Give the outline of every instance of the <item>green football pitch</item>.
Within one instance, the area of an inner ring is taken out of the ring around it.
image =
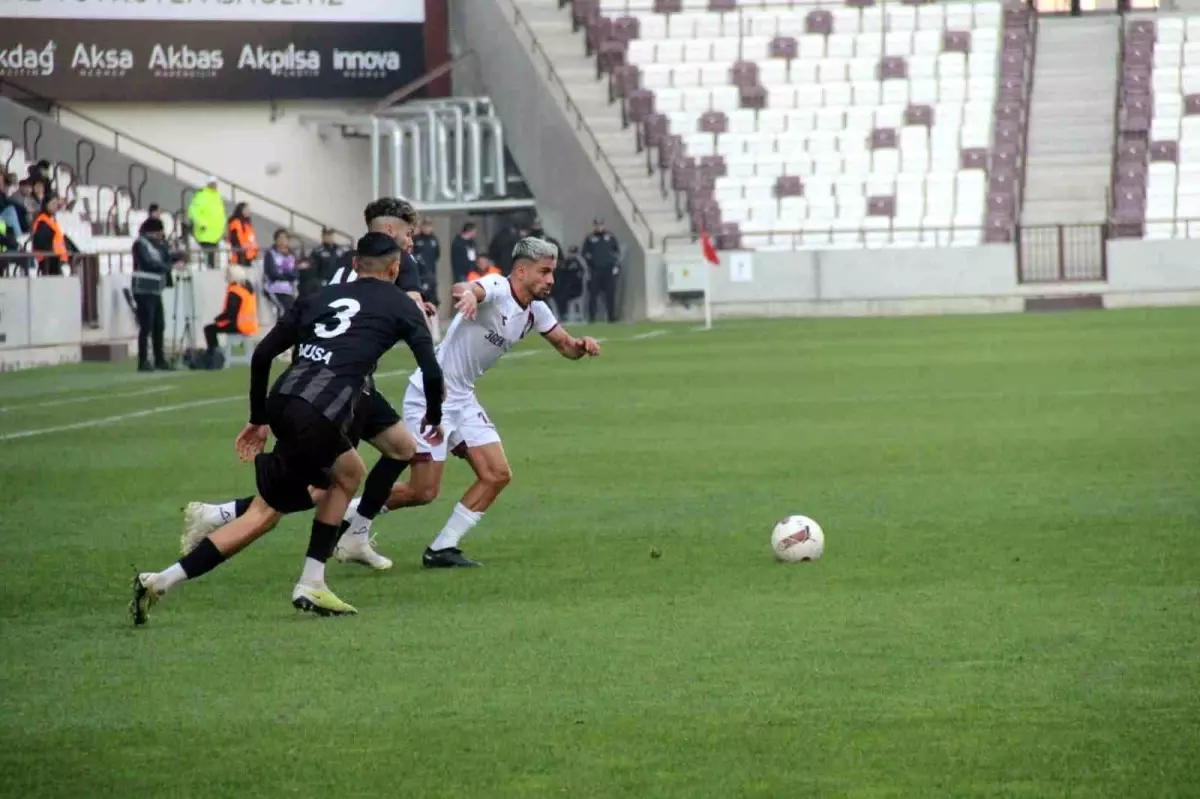
[[[139,376],[127,365],[79,365],[0,376],[0,445],[5,504],[0,523],[0,797],[716,797],[1176,797],[1200,795],[1200,308],[1003,317],[722,322],[710,333],[672,325],[603,328],[604,357],[579,364],[562,360],[540,341],[527,341],[481,381],[478,393],[502,432],[516,478],[463,545],[482,570],[422,572],[418,559],[470,479],[465,463],[450,463],[443,495],[430,507],[387,514],[376,523],[379,549],[397,560],[388,574],[332,563],[328,581],[361,615],[326,620],[295,613],[288,603],[307,543],[308,519],[297,516],[214,573],[169,595],[144,629],[132,630],[125,614],[133,568],[160,570],[175,560],[183,503],[250,494],[253,472],[236,461],[231,443],[246,417],[246,370]],[[772,524],[793,512],[814,516],[827,532],[825,556],[818,564],[777,564],[768,549]],[[407,355],[387,359],[380,388],[399,404]]]

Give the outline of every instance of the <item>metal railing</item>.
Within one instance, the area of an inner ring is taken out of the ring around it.
[[[228,200],[234,204],[244,201],[252,203],[262,215],[277,222],[286,220],[288,229],[315,240],[327,223],[284,205],[219,175],[214,171],[183,160],[153,145],[131,136],[59,102],[5,78],[0,78],[0,95],[19,102],[23,99],[48,107],[49,116],[86,142],[88,136],[64,122],[64,118],[78,120],[102,134],[93,137],[118,153],[138,162],[130,167],[130,185],[125,187],[133,197],[134,166],[146,171],[143,161],[158,160],[164,166],[152,165],[179,181],[201,185],[209,174],[218,178],[219,187],[229,187]],[[31,114],[23,123],[23,148],[30,159],[37,160],[37,146],[42,134],[40,120]],[[86,162],[75,164],[75,174],[86,182],[87,176],[85,167],[95,158],[95,146]],[[337,230],[337,236],[353,241],[353,235]],[[186,211],[187,190],[183,190],[181,211]],[[78,160],[82,157],[78,144],[75,152]],[[36,127],[36,135],[30,136],[31,127]]]
[[[651,248],[655,247],[654,230],[635,199],[601,145],[599,140],[586,119],[582,111],[572,98],[567,84],[558,73],[551,58],[542,46],[536,32],[514,0],[506,0],[516,27],[525,31],[534,50],[544,63],[552,85],[558,89],[567,108],[569,114],[573,115],[575,129],[584,133],[589,140],[594,153],[594,159],[604,166],[610,174],[613,188],[623,196],[630,206],[632,218],[644,228],[648,237],[647,246]]]

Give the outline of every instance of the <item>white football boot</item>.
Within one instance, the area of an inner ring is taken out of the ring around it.
[[[341,563],[356,563],[381,571],[389,569],[393,566],[392,560],[378,553],[373,547],[374,539],[370,534],[372,521],[358,515],[354,510],[347,513],[346,521],[347,525],[335,549],[335,558]]]
[[[185,555],[190,552],[205,538],[211,533],[222,526],[233,520],[233,516],[224,510],[218,505],[213,505],[200,502],[191,502],[184,508],[184,532],[180,539],[181,554]]]

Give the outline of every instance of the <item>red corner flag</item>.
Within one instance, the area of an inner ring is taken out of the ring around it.
[[[719,256],[707,231],[701,232],[701,240],[703,255],[708,262],[716,266],[720,265]]]

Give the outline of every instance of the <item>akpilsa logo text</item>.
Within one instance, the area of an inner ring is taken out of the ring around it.
[[[319,74],[321,64],[320,53],[316,51],[298,49],[290,42],[285,50],[270,50],[260,46],[254,47],[248,44],[242,47],[237,64],[239,70],[245,69],[267,71],[276,77],[314,76]]]

